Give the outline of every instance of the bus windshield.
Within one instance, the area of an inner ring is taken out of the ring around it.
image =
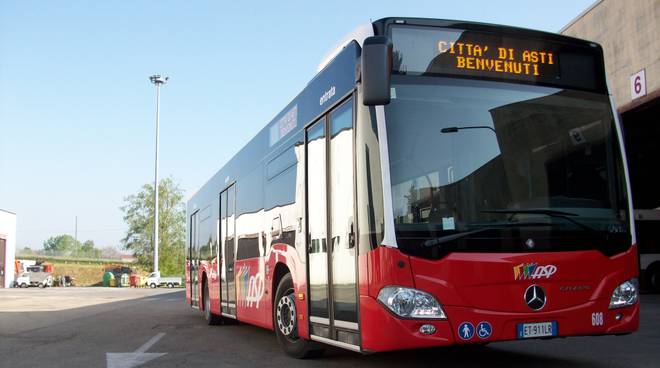
[[[394,75],[392,81],[392,102],[385,107],[395,230],[399,248],[413,254],[439,257],[451,251],[538,251],[592,249],[597,248],[610,255],[630,246],[626,189],[621,155],[608,96],[584,91],[472,79]]]

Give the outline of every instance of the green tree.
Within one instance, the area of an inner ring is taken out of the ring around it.
[[[185,251],[185,206],[183,202],[183,191],[171,178],[161,179],[159,186],[159,269],[163,275],[180,275],[184,273]],[[141,264],[153,268],[153,217],[154,212],[153,185],[145,184],[138,193],[124,197],[125,206],[120,207],[124,214],[124,220],[128,226],[126,236],[121,240],[125,249],[131,251]]]
[[[96,248],[94,242],[91,240],[86,240],[80,247],[80,251],[79,249],[78,255],[82,257],[95,258],[101,258],[102,250],[98,248]]]
[[[43,245],[44,254],[48,255],[65,256],[81,257],[100,258],[101,250],[96,248],[95,248],[93,240],[88,240],[83,243],[76,241],[73,236],[67,234],[57,235],[58,236],[51,237],[44,242]]]
[[[94,249],[94,242],[91,240],[87,240],[81,245],[80,249],[81,253],[88,254],[86,253],[91,253]]]
[[[67,256],[76,255],[80,247],[80,242],[77,242],[71,235],[63,234],[48,238],[43,244],[43,248],[45,252],[49,254]]]

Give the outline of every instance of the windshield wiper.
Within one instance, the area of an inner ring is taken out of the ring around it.
[[[433,247],[465,237],[478,233],[494,229],[492,228],[483,228],[465,232],[461,232],[432,239],[424,241],[422,244],[425,247]]]
[[[579,216],[578,214],[557,210],[538,208],[540,209],[503,209],[483,210],[482,213],[497,213],[517,215],[518,214],[536,214],[563,219],[594,235],[603,240],[609,240],[601,232],[570,217]],[[541,226],[552,226],[552,223],[538,222],[500,222],[502,223],[489,224],[484,227],[469,231],[461,232],[432,239],[427,240],[422,243],[423,246],[428,248],[441,246],[443,244],[479,233],[491,230],[500,229],[504,227],[518,227]]]
[[[491,224],[488,226],[469,231],[461,232],[432,239],[426,240],[421,244],[425,247],[435,247],[455,240],[479,233],[491,230],[495,230],[500,229],[506,227],[517,227],[540,226],[552,226],[551,224],[545,223],[538,223],[526,222],[522,223],[514,222],[507,222],[505,223]]]
[[[550,217],[559,218],[563,219],[573,224],[586,231],[597,235],[602,238],[604,238],[602,234],[597,230],[581,222],[570,217],[575,216],[580,216],[577,214],[568,212],[549,209],[537,208],[539,209],[504,209],[482,210],[481,213],[497,213],[517,215],[518,214],[536,214],[545,215]]]

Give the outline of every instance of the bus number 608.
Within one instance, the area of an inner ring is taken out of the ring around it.
[[[597,313],[592,313],[591,318],[592,327],[593,326],[602,326],[604,321],[602,312],[595,312]]]

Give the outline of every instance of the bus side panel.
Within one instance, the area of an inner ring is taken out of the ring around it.
[[[266,267],[269,271],[266,277],[266,293],[264,298],[269,301],[267,304],[268,308],[263,310],[267,312],[264,328],[273,329],[273,305],[278,285],[273,281],[274,273],[278,263],[285,265],[290,271],[294,284],[295,304],[298,317],[298,335],[302,338],[309,339],[309,328],[307,318],[308,314],[307,285],[304,263],[300,260],[300,256],[294,247],[283,244],[274,244],[266,262]]]
[[[200,310],[204,310],[203,289],[203,281],[206,276],[208,283],[209,277],[209,269],[210,271],[209,265],[207,261],[199,261],[198,269],[197,274],[197,285],[192,287],[196,287],[199,299],[198,305]]]
[[[216,256],[211,262],[208,269],[207,274],[207,281],[209,284],[209,289],[210,309],[213,314],[220,315],[221,313],[220,304],[221,300],[220,285],[220,279],[219,275],[217,271],[219,268],[218,263],[218,259]]]
[[[185,264],[185,279],[186,297],[186,301],[188,305],[191,305],[191,288],[190,267],[190,262],[188,259]]]
[[[213,314],[219,315],[221,314],[220,305],[220,288],[219,277],[217,273],[217,260],[213,259],[212,261],[201,261],[199,266],[197,291],[200,299],[199,301],[200,309],[204,310],[203,291],[204,286],[203,283],[205,277],[208,283],[209,293],[210,309]],[[194,287],[191,282],[188,286]]]
[[[242,260],[235,260],[236,301],[237,305],[237,317],[240,321],[265,327],[266,314],[268,313],[270,300],[265,297],[264,261],[259,257]]]
[[[386,286],[393,285],[404,286],[414,288],[415,286],[410,261],[410,257],[404,254],[397,249],[383,246],[380,246],[366,254],[369,273],[367,274],[368,280],[369,297],[370,296],[376,299],[381,288]]]
[[[382,287],[393,285],[415,287],[410,262],[410,258],[394,248],[380,246],[359,256],[359,268],[360,317],[362,348],[369,351],[382,351],[400,349],[447,345],[453,343],[453,337],[448,323],[439,323],[434,326],[440,331],[429,338],[421,335],[418,331],[424,321],[405,320],[396,317],[377,301],[378,293]]]
[[[359,254],[358,259],[358,279],[359,295],[369,295],[369,254]]]

